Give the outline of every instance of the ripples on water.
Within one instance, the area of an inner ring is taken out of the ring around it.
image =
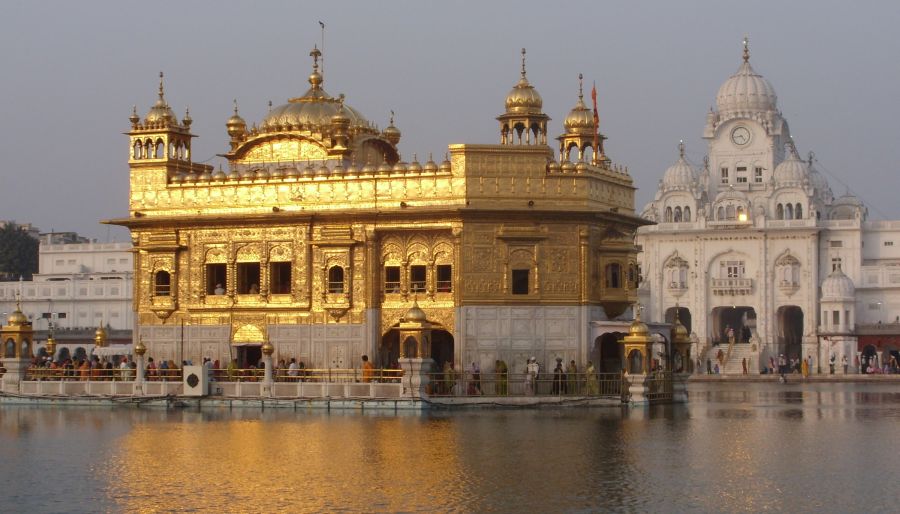
[[[898,386],[831,384],[811,385],[733,384],[692,386],[690,405],[629,409],[561,409],[441,412],[425,414],[258,410],[176,411],[95,408],[0,407],[0,512],[193,511],[241,512],[368,511],[551,512],[555,511],[750,512],[895,512],[897,501],[900,394]]]

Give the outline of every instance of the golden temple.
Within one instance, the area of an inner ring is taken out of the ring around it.
[[[620,315],[636,298],[637,270],[633,233],[644,221],[634,215],[634,186],[625,168],[613,164],[603,152],[602,136],[579,88],[578,101],[566,118],[557,150],[548,145],[548,116],[542,111],[542,97],[527,78],[524,49],[520,78],[508,95],[499,122],[499,144],[453,144],[443,162],[404,161],[397,147],[402,134],[392,121],[383,131],[340,98],[327,94],[319,64],[321,52],[314,48],[307,92],[271,109],[258,124],[248,125],[235,108],[226,125],[230,146],[226,171],[191,161],[191,115],[178,119],[166,101],[161,77],[157,101],[142,120],[134,109],[129,132],[130,216],[108,222],[130,228],[135,251],[134,306],[147,355],[161,359],[257,362],[264,341],[275,346],[275,360],[295,358],[310,367],[355,368],[366,353],[380,366],[392,366],[399,356],[397,326],[415,302],[434,328],[430,350],[435,361],[492,366],[497,358],[522,366],[530,355],[546,362],[558,357],[585,363],[593,349],[588,322]]]

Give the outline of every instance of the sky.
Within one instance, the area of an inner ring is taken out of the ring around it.
[[[329,2],[123,1],[8,1],[0,3],[0,102],[3,122],[0,126],[0,218],[32,223],[44,230],[73,231],[102,240],[128,240],[127,229],[101,225],[98,220],[127,216],[129,115],[134,104],[142,118],[156,98],[159,71],[165,71],[166,99],[180,117],[188,106],[194,121],[193,160],[217,164],[229,141],[224,124],[237,98],[242,116],[251,124],[264,118],[269,100],[278,105],[306,91],[312,45],[322,45],[319,21],[326,23],[324,86],[331,95],[346,94],[347,103],[384,128],[393,109],[403,136],[399,146],[404,160],[442,155],[450,143],[498,143],[498,122],[507,92],[518,81],[521,47],[527,48],[528,78],[543,97],[552,136],[562,133],[562,121],[577,99],[578,73],[597,88],[602,132],[609,138],[605,148],[612,161],[628,166],[637,187],[637,212],[651,199],[666,168],[677,159],[678,140],[685,140],[688,159],[699,165],[707,148],[701,137],[706,115],[719,87],[740,65],[742,37],[750,37],[751,65],[772,83],[801,155],[812,149],[836,196],[851,190],[867,203],[871,219],[900,219],[897,175],[900,170],[900,65],[900,2],[765,1],[583,2],[490,1]]]

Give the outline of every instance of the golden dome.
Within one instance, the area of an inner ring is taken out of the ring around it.
[[[238,113],[238,108],[236,98],[234,101],[234,112],[232,116],[228,118],[226,125],[229,136],[234,137],[241,137],[246,131],[246,122]]]
[[[676,308],[674,321],[673,326],[673,342],[690,342],[690,336],[686,327],[681,323],[679,318],[678,309]]]
[[[107,340],[107,333],[101,322],[101,325],[99,325],[95,332],[94,342],[97,347],[102,347],[106,346]]]
[[[133,348],[133,352],[137,355],[142,356],[146,353],[147,349],[145,345],[143,344],[142,339],[138,339],[140,340],[135,344]]]
[[[542,97],[527,79],[525,65],[525,50],[523,47],[522,52],[522,61],[521,76],[519,82],[511,89],[506,98],[505,105],[507,113],[525,113],[542,114]]]
[[[22,326],[28,324],[28,318],[22,312],[17,304],[16,310],[9,315],[7,324],[10,326]]]
[[[418,323],[422,323],[426,322],[427,318],[425,312],[418,306],[417,302],[414,298],[414,302],[412,306],[405,314],[403,318],[405,322]]]
[[[629,330],[629,336],[634,337],[649,337],[649,329],[647,325],[641,321],[639,317],[636,317],[632,323]]]
[[[261,347],[261,352],[265,355],[269,356],[273,354],[275,349],[273,345],[268,341],[266,341]]]
[[[158,93],[158,99],[148,112],[145,118],[145,124],[148,124],[162,122],[173,122],[177,119],[174,112],[164,99],[163,77],[163,73],[160,71],[160,81]]]
[[[318,59],[321,53],[316,47],[310,54],[314,59],[313,71],[308,80],[311,86],[303,96],[289,99],[288,103],[272,108],[260,124],[261,128],[272,130],[278,127],[302,127],[306,128],[330,126],[333,118],[340,113],[348,120],[350,126],[370,127],[370,123],[357,111],[343,102],[343,97],[333,98],[322,88],[323,78],[319,71]]]
[[[383,134],[384,137],[393,144],[396,145],[399,143],[401,137],[401,133],[399,129],[394,125],[394,116],[392,110],[389,126],[384,129]]]
[[[576,104],[564,120],[564,126],[567,133],[594,134],[594,123],[592,110],[588,109],[584,103],[583,96],[582,75],[579,73],[579,91],[578,100]]]

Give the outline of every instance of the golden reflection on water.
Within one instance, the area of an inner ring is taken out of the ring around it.
[[[109,461],[108,477],[115,477],[110,495],[126,511],[209,510],[226,512],[249,511],[394,511],[420,509],[427,505],[440,505],[438,494],[459,498],[465,483],[454,478],[460,476],[456,431],[452,422],[430,421],[426,430],[415,420],[400,418],[329,416],[326,423],[319,415],[269,419],[251,416],[239,421],[228,419],[201,422],[188,416],[180,423],[147,423],[139,425],[121,439]]]

